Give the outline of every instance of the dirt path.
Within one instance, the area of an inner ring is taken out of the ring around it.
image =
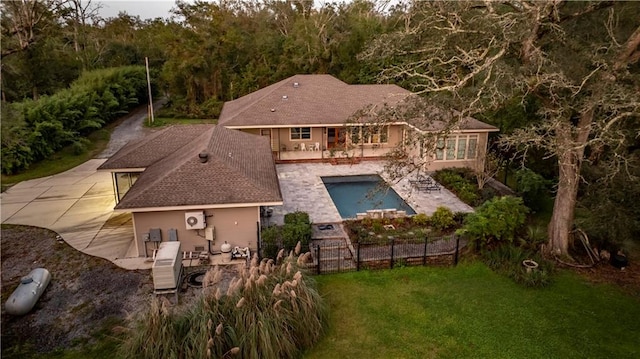
[[[126,116],[118,120],[118,124],[112,133],[106,149],[95,158],[108,158],[114,154],[128,142],[132,140],[144,137],[145,135],[154,131],[153,129],[144,126],[144,122],[147,118],[147,105],[144,106],[140,106]],[[166,99],[162,99],[154,102],[154,110],[158,110],[160,108],[166,103]]]

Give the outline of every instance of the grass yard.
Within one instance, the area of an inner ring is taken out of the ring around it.
[[[50,158],[34,163],[26,170],[17,174],[11,175],[1,174],[2,191],[15,184],[27,180],[44,177],[60,173],[75,167],[89,160],[97,155],[107,147],[113,126],[97,130],[88,136],[89,144],[86,151],[78,154],[69,146],[50,156]]]
[[[481,263],[466,263],[454,268],[408,267],[391,270],[355,272],[317,277],[321,292],[330,307],[330,329],[325,338],[304,358],[568,358],[640,358],[640,298],[624,294],[614,286],[589,284],[571,272],[561,272],[552,286],[545,289],[527,289],[517,285],[509,279],[493,272]]]

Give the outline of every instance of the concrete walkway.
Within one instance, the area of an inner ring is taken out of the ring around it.
[[[326,163],[277,164],[277,170],[284,202],[283,206],[276,207],[270,223],[283,224],[284,214],[298,210],[308,212],[313,223],[333,223],[343,221],[321,179],[322,176],[337,176],[379,174],[389,182],[388,178],[384,173],[384,161],[367,161],[353,165],[333,165]],[[392,184],[392,188],[418,213],[432,214],[439,206],[447,207],[454,212],[473,212],[472,208],[461,201],[449,191],[443,188],[439,191],[426,192],[416,190],[409,182],[409,178],[404,178],[397,183]]]

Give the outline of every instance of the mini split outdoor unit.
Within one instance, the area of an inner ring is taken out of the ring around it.
[[[206,228],[205,216],[203,210],[198,212],[185,212],[185,221],[186,229],[189,230],[198,229],[202,229]]]

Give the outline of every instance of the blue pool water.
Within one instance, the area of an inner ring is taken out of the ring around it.
[[[368,210],[377,209],[392,209],[403,210],[410,214],[415,214],[415,211],[391,188],[386,186],[381,177],[377,175],[359,175],[357,176],[348,176],[322,177],[322,180],[342,218],[355,218],[357,213],[364,213]]]

